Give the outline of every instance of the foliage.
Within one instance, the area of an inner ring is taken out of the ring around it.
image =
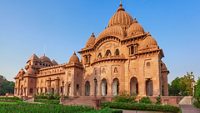
[[[56,94],[51,94],[53,93],[47,94],[42,93],[38,95],[35,95],[35,99],[42,99],[55,100],[59,100],[60,98],[60,96]]]
[[[149,97],[144,97],[140,99],[139,102],[142,103],[147,104],[151,104],[152,103]]]
[[[131,110],[135,110],[150,111],[155,111],[168,112],[177,113],[181,110],[178,107],[167,105],[150,104],[138,103],[131,103],[115,102],[104,102],[106,103],[102,103],[101,106],[103,107],[107,107],[117,109],[122,109]]]
[[[38,102],[39,102],[47,104],[59,104],[61,102],[58,100],[54,100],[42,99],[36,99],[33,101]]]
[[[17,97],[0,97],[0,102],[16,102],[21,101],[23,100]]]
[[[120,95],[114,97],[114,102],[124,102],[128,103],[133,102],[137,102],[135,101],[136,97],[135,96],[131,96],[125,92]]]
[[[200,78],[199,78],[195,87],[195,95],[194,96],[196,100],[194,103],[195,106],[199,108],[200,108]]]
[[[156,96],[156,104],[161,104],[161,98],[160,94],[157,98]]]
[[[0,76],[0,95],[5,95],[7,93],[14,94],[14,82],[10,81],[7,81],[6,78],[1,75]]]
[[[172,96],[189,96],[193,95],[193,89],[192,82],[194,81],[194,77],[193,72],[189,72],[191,73],[188,73],[182,77],[178,77],[174,79],[171,83],[171,85],[169,85],[169,95]]]
[[[0,113],[122,113],[122,111],[120,110],[113,110],[109,108],[107,108],[99,110],[95,110],[94,108],[83,106],[65,106],[61,105],[45,104],[36,104],[22,103],[13,104],[15,103],[1,103],[0,101]]]

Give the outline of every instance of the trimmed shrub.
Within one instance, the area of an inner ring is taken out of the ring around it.
[[[135,110],[150,111],[157,111],[166,112],[179,113],[180,109],[178,107],[167,105],[150,104],[138,103],[131,103],[115,102],[106,102],[101,104],[102,106],[103,107],[107,107],[117,109],[122,109],[131,110]]]
[[[149,97],[144,97],[140,99],[139,102],[141,103],[148,104],[152,104],[152,103]]]

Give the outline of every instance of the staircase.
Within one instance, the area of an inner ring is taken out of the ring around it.
[[[185,96],[179,103],[179,105],[192,105],[192,101],[193,97],[191,96]]]
[[[99,100],[101,100],[94,97],[88,96],[82,96],[80,97],[69,98],[62,101],[62,104],[65,105],[81,105],[86,106],[95,107],[95,108],[99,106],[97,105],[101,103],[100,102]]]

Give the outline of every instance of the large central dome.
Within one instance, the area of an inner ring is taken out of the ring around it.
[[[108,27],[116,25],[121,25],[123,27],[128,27],[132,24],[133,20],[133,19],[126,11],[125,13],[125,9],[121,6],[123,5],[121,3],[117,11],[110,20],[108,26]]]

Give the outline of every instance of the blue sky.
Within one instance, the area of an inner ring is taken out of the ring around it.
[[[68,60],[74,51],[78,51],[83,47],[93,31],[97,35],[107,26],[108,22],[119,6],[120,0],[0,0],[0,74],[4,75],[8,80],[13,80],[19,69],[23,68],[26,62],[31,55],[35,53],[39,56],[43,55],[44,53],[52,59],[54,59],[60,63],[68,62]],[[144,27],[145,31],[150,32],[157,41],[159,45],[164,51],[165,56],[164,60],[170,71],[169,77],[169,81],[173,80],[175,77],[184,75],[187,72],[193,71],[197,78],[200,74],[200,35],[199,37],[200,29],[200,0],[127,0],[123,0],[123,5],[127,12],[139,21],[140,24]]]

